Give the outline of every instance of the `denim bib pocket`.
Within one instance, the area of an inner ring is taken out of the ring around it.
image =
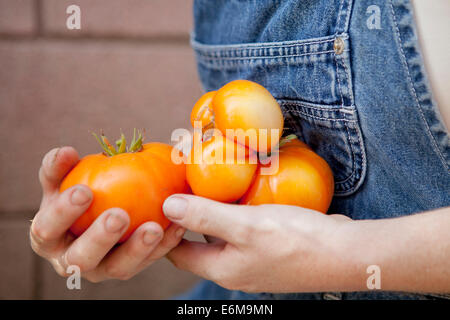
[[[335,195],[340,196],[349,195],[356,191],[362,183],[364,179],[366,168],[366,158],[362,134],[359,125],[357,115],[357,109],[353,106],[346,107],[338,106],[327,106],[308,103],[297,100],[292,100],[280,99],[279,102],[282,108],[286,123],[291,133],[295,134],[312,148],[317,153],[324,158],[333,170],[335,181]]]
[[[200,78],[206,91],[216,90],[228,82],[237,79],[246,79],[254,81],[266,87],[279,102],[285,118],[285,133],[294,133],[317,153],[327,161],[333,171],[335,179],[335,196],[345,196],[353,194],[363,183],[367,166],[363,138],[353,97],[350,65],[349,40],[348,34],[342,33],[337,35],[311,39],[264,43],[251,43],[224,45],[209,45],[200,43],[192,38],[191,44],[195,50]]]

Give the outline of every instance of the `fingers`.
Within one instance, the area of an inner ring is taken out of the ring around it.
[[[114,279],[127,280],[144,269],[156,260],[163,257],[179,243],[184,233],[184,228],[177,226],[173,224],[164,232],[160,225],[154,222],[147,222],[139,227],[128,240],[108,255],[95,270],[84,275],[84,277],[93,282],[97,282],[108,279]]]
[[[225,243],[225,241],[219,238],[206,235],[203,235],[205,240],[209,243]]]
[[[217,274],[224,262],[222,261],[221,257],[225,244],[223,243],[216,243],[212,244],[190,241],[183,239],[178,246],[168,253],[167,257],[177,268],[190,271],[206,279],[215,280],[221,276]]]
[[[79,158],[78,154],[74,148],[70,147],[63,147],[61,148],[55,148],[50,151],[44,156],[43,161],[41,167],[39,171],[39,179],[43,190],[44,196],[48,196],[54,192],[58,191],[59,185],[61,181],[70,169],[78,162]]]
[[[177,246],[183,237],[185,233],[186,229],[176,224],[171,224],[166,230],[163,237],[161,241],[152,253],[148,258],[149,261],[152,262],[165,256],[171,250],[176,246]]]
[[[254,208],[250,206],[241,206],[221,203],[204,198],[190,195],[177,195],[169,196],[164,203],[163,208],[165,214],[168,219],[190,230],[201,233],[217,237],[231,243],[239,243],[243,241],[251,223],[251,218]]]
[[[68,228],[89,206],[92,199],[92,193],[87,187],[77,186],[65,191],[61,196],[58,191],[60,182],[70,169],[78,162],[79,158],[76,150],[71,147],[63,147],[53,149],[44,156],[39,172],[39,178],[43,191],[43,196],[40,210],[36,215],[30,228],[30,235],[31,245],[34,251],[40,255],[55,260],[55,254],[54,249],[61,249],[68,241],[69,237],[64,237]]]
[[[66,190],[60,195],[52,201],[49,205],[42,207],[33,220],[30,230],[30,235],[33,247],[38,250],[47,250],[54,246],[57,246],[59,242],[73,223],[87,210],[92,201],[93,197],[91,190],[87,187],[83,185],[76,185]]]
[[[91,226],[79,237],[72,243],[65,253],[62,259],[62,263],[66,266],[71,265],[76,265],[80,267],[81,272],[87,272],[95,269],[100,262],[118,241],[127,229],[129,224],[129,219],[128,215],[124,210],[117,208],[107,210],[99,216]]]
[[[352,219],[347,216],[340,214],[329,214],[328,216],[334,219],[335,221],[340,222],[345,222],[352,221]]]

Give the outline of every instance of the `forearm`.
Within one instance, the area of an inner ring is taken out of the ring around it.
[[[429,292],[450,292],[450,207],[446,207],[419,214],[397,218],[377,220],[353,221],[349,223],[346,238],[345,247],[350,263],[350,269],[358,275],[355,279],[358,283],[350,283],[350,286],[361,287],[359,288],[367,291],[366,282],[361,283],[363,274],[366,280],[370,275],[366,273],[367,267],[371,265],[379,265],[381,272],[381,290],[388,291]]]
[[[199,243],[186,240],[169,252],[168,258],[178,268],[191,271],[228,289],[249,292],[264,292],[281,293],[294,292],[367,291],[368,267],[374,265],[380,267],[381,291],[435,292],[450,292],[450,207],[405,217],[379,220],[353,220],[341,215],[327,215],[301,207],[282,205],[268,205],[253,206],[226,204],[190,195],[173,195],[164,204],[164,213],[173,222],[195,232],[210,235],[223,240],[210,243]]]

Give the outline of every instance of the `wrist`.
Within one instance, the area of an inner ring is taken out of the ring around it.
[[[340,258],[336,267],[337,277],[339,281],[337,291],[364,291],[368,290],[367,284],[367,280],[371,273],[367,273],[370,266],[377,266],[380,262],[380,258],[377,254],[377,242],[375,241],[376,235],[376,230],[373,225],[372,220],[350,220],[346,221],[341,221],[336,231],[334,247]]]
[[[397,272],[401,270],[407,271],[409,263],[412,263],[411,257],[410,243],[414,241],[414,232],[405,229],[398,219],[382,219],[378,220],[367,220],[351,221],[348,226],[346,241],[348,266],[353,271],[354,277],[355,285],[359,285],[359,290],[365,291],[375,289],[379,289],[385,291],[402,291],[402,287],[398,282],[402,282],[401,278],[404,272]],[[375,284],[374,277],[379,277],[380,281],[380,288],[369,287],[368,284]]]

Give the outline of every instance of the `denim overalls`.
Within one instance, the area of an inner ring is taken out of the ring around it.
[[[410,2],[405,0],[195,0],[194,9],[195,25],[191,40],[197,59],[200,78],[206,91],[215,90],[233,79],[249,79],[264,85],[279,101],[285,117],[286,133],[295,133],[329,163],[335,176],[335,195],[329,212],[345,214],[353,219],[374,219],[402,216],[450,205],[450,139],[430,90],[420,53]],[[228,291],[210,282],[204,282],[181,298],[212,299],[378,299],[428,299],[431,295],[375,291],[352,293],[249,294],[237,291]]]

